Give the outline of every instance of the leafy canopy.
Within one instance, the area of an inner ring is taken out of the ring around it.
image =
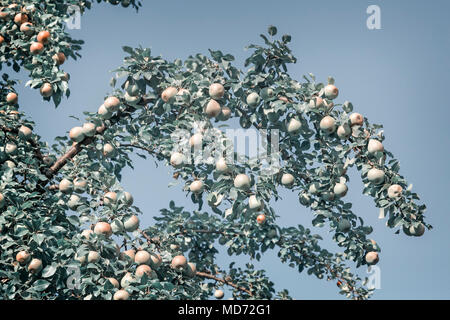
[[[338,103],[338,91],[331,76],[326,84],[318,82],[311,73],[300,82],[290,77],[287,65],[297,62],[287,44],[292,40],[288,34],[276,39],[277,29],[271,25],[261,45],[248,45],[251,52],[242,70],[233,65],[234,56],[210,49],[209,55],[197,54],[182,60],[169,61],[151,54],[150,49],[123,47],[127,55],[111,81],[112,91],[97,111],[85,111],[86,122],[66,136],[57,137],[50,146],[33,130],[35,123],[20,110],[15,88],[18,84],[4,72],[0,86],[0,245],[0,296],[5,299],[207,299],[220,287],[229,286],[235,299],[290,299],[287,291],[276,292],[265,271],[255,269],[251,261],[260,259],[266,250],[276,250],[281,261],[298,270],[337,283],[340,293],[352,299],[367,299],[372,292],[348,265],[354,263],[357,267],[378,262],[380,247],[367,237],[372,231],[345,200],[349,168],[356,167],[364,183],[363,194],[371,196],[390,228],[401,229],[409,236],[420,236],[429,226],[424,220],[425,205],[417,204],[418,198],[399,171],[399,162],[381,144],[384,139],[382,127],[355,113],[350,102]],[[0,67],[8,67],[6,72],[28,70],[30,79],[26,84],[41,91],[44,99],[58,105],[64,95],[70,97],[69,76],[63,71],[58,53],[76,60],[83,41],[72,39],[65,30],[68,5],[78,5],[82,12],[91,8],[91,1],[1,1]],[[120,185],[122,168],[133,167],[132,154],[173,166],[174,179],[182,182],[197,209],[190,212],[172,202],[167,209],[162,209],[151,227],[139,226],[140,209],[133,205],[133,198]],[[321,237],[302,226],[280,227],[270,201],[279,199],[279,188],[289,188],[298,195],[300,204],[311,209],[313,226],[329,228],[342,251],[335,254],[319,246]],[[244,129],[266,130],[269,141],[266,156],[251,157],[236,153],[225,132],[226,126],[238,124]],[[215,263],[220,246],[230,255],[246,255],[250,260],[243,268],[232,263],[226,268]],[[190,147],[189,138],[196,133],[202,136],[200,148]],[[122,0],[108,3],[139,8],[140,2]],[[216,167],[216,161],[225,154],[233,156],[226,158],[226,171]],[[224,95],[209,92],[212,84],[223,85]],[[207,107],[212,101],[219,104],[219,112],[212,116]],[[248,185],[236,183],[236,177],[243,174],[250,178]],[[44,48],[38,53],[29,51],[36,42]],[[49,31],[50,40],[42,41],[41,31]],[[205,157],[205,150],[215,151],[215,157]],[[44,84],[51,84],[50,94],[43,91]],[[180,162],[173,157],[175,153],[182,155]]]

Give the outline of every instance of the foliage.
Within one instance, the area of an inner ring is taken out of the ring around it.
[[[431,228],[424,220],[425,206],[415,203],[419,199],[400,172],[398,160],[387,150],[373,152],[368,146],[371,140],[384,141],[382,127],[368,122],[354,123],[351,102],[337,103],[328,91],[335,81],[330,77],[327,84],[317,83],[312,73],[301,82],[290,77],[287,65],[297,62],[287,44],[292,40],[288,34],[276,40],[277,29],[271,26],[261,45],[250,45],[251,53],[245,63],[246,71],[233,66],[234,56],[210,49],[210,57],[198,54],[171,62],[152,55],[150,49],[123,47],[127,55],[111,81],[113,88],[110,97],[118,98],[120,103],[111,107],[107,99],[97,112],[85,112],[86,122],[95,124],[95,131],[88,135],[84,129],[78,138],[56,137],[53,146],[43,142],[36,133],[25,134],[24,126],[33,130],[34,123],[18,110],[19,103],[8,98],[17,84],[5,73],[1,82],[0,153],[1,170],[0,198],[0,296],[5,299],[112,299],[117,289],[108,278],[115,278],[133,299],[207,299],[215,289],[228,284],[235,298],[252,299],[290,299],[287,291],[275,292],[274,285],[261,270],[256,270],[250,262],[243,268],[231,263],[227,270],[216,264],[218,246],[223,246],[230,256],[243,254],[258,261],[267,250],[277,250],[280,260],[299,270],[337,283],[341,294],[354,299],[367,299],[372,292],[348,266],[352,261],[359,267],[373,262],[366,259],[367,253],[381,252],[378,245],[366,237],[373,231],[352,210],[352,205],[336,194],[336,185],[348,183],[347,169],[355,165],[365,185],[363,193],[373,198],[377,207],[387,214],[387,227],[402,228],[407,235],[421,235],[424,227]],[[91,1],[22,1],[17,6],[6,7],[12,1],[2,1],[1,42],[1,65],[11,66],[17,72],[24,68],[30,72],[30,87],[39,88],[45,83],[52,83],[54,105],[70,93],[67,76],[52,58],[55,53],[62,52],[68,57],[77,59],[82,42],[71,38],[65,30],[64,23],[68,5],[75,4],[84,10],[91,8]],[[184,188],[198,208],[191,213],[171,202],[168,209],[162,209],[154,225],[145,228],[129,227],[127,220],[142,213],[120,184],[122,168],[133,167],[132,155],[151,156],[160,163],[170,164],[175,150],[184,154],[187,149],[193,157],[174,167],[174,178],[184,182]],[[225,106],[244,129],[252,127],[279,133],[279,148],[265,158],[244,156],[234,153],[226,171],[216,170],[216,158],[195,153],[189,146],[189,136],[199,132],[203,135],[202,148],[222,146],[218,153],[234,152],[221,124],[233,123],[224,115]],[[311,208],[313,226],[329,228],[342,252],[332,253],[319,246],[320,237],[302,226],[280,227],[269,200],[279,200],[278,188],[289,188],[298,194],[300,204]],[[128,258],[126,249],[145,250],[157,258],[149,263],[152,271],[139,277],[138,264]],[[213,83],[221,83],[225,90],[223,97],[216,98],[223,111],[214,119],[205,114],[205,107],[211,100],[209,89]],[[39,30],[49,30],[52,39],[40,55],[31,55],[28,48]],[[33,24],[34,32],[27,36],[13,18],[23,7]],[[25,251],[44,265],[40,272],[29,272],[29,261],[20,264],[15,257],[19,251]],[[175,268],[170,262],[177,255],[185,255],[196,267]],[[384,171],[384,180],[377,184],[369,180],[368,173],[373,167]],[[241,188],[234,183],[236,176],[244,173],[251,179],[250,188]],[[113,227],[113,237],[97,232],[98,222],[106,222]],[[335,119],[334,130],[326,131],[320,124],[327,115]],[[404,192],[399,196],[391,197],[388,189],[393,185],[400,185]],[[174,87],[179,94],[167,99],[161,97],[168,87]],[[250,208],[248,199],[253,196],[264,204],[258,208]],[[190,192],[193,181],[202,181],[202,192]],[[350,129],[345,137],[335,132],[337,127]],[[285,174],[293,175],[293,183],[281,183]],[[301,125],[295,130],[289,130],[293,118]],[[263,213],[266,218],[265,223],[257,223],[257,217]],[[188,133],[188,137],[174,137],[181,130]],[[115,192],[117,199],[109,197],[106,192]],[[72,270],[80,270],[77,278],[73,278]],[[141,4],[130,1],[136,9]],[[67,286],[74,279],[76,286]],[[107,1],[115,5],[121,1]],[[249,100],[251,94],[258,99]]]

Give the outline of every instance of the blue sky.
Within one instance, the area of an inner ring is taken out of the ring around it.
[[[384,124],[386,138],[384,145],[400,160],[401,171],[428,206],[427,217],[435,229],[418,239],[395,234],[385,226],[385,221],[377,218],[378,212],[371,199],[361,194],[362,184],[358,174],[352,174],[348,199],[354,203],[354,211],[374,228],[373,238],[381,245],[381,289],[375,291],[374,299],[450,299],[450,256],[449,163],[450,111],[448,100],[450,61],[450,21],[447,16],[450,11],[450,2],[444,0],[424,1],[383,0],[301,1],[224,1],[206,0],[189,1],[173,0],[167,1],[144,1],[144,6],[137,14],[132,10],[100,4],[81,18],[81,30],[71,30],[72,36],[86,40],[80,61],[69,60],[64,66],[71,76],[71,99],[63,101],[57,110],[50,104],[42,101],[37,90],[19,89],[21,106],[37,123],[36,131],[50,142],[56,135],[63,135],[78,122],[68,116],[73,115],[83,118],[82,111],[96,110],[109,90],[110,72],[122,63],[122,45],[151,47],[153,54],[160,54],[167,59],[183,58],[199,52],[204,53],[210,48],[233,54],[239,67],[248,54],[243,48],[250,43],[259,42],[259,34],[265,32],[269,24],[277,25],[280,34],[292,34],[291,47],[299,62],[290,67],[290,73],[299,80],[304,73],[313,72],[322,83],[331,74],[340,90],[339,102],[350,100],[357,111],[368,117],[371,122]],[[144,211],[143,224],[149,224],[159,208],[167,207],[171,198],[190,209],[194,208],[179,187],[164,188],[171,180],[170,168],[136,159],[135,171],[127,169],[122,184],[134,195],[135,203]],[[266,270],[279,289],[287,288],[295,299],[340,299],[335,284],[301,274],[280,263],[274,253],[267,254],[257,266]],[[302,224],[309,226],[313,214],[300,206],[294,193],[282,192],[284,200],[274,204],[283,225]],[[381,30],[368,30],[366,8],[374,4],[381,8]],[[227,264],[236,258],[220,255],[220,262]],[[331,241],[325,240],[322,246],[336,248]],[[315,232],[327,235],[326,230],[312,228]]]

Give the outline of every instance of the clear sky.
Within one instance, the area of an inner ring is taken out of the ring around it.
[[[350,100],[357,111],[368,117],[371,122],[384,124],[386,139],[384,145],[401,161],[401,171],[428,206],[427,217],[435,229],[418,239],[396,234],[380,220],[372,199],[362,195],[362,184],[358,174],[352,174],[347,198],[354,203],[354,211],[375,228],[372,236],[381,246],[381,289],[375,291],[374,299],[450,299],[450,213],[449,188],[450,108],[448,100],[450,61],[450,2],[446,0],[420,1],[397,0],[393,1],[379,0],[264,1],[260,0],[232,1],[201,0],[191,1],[174,0],[169,1],[144,1],[144,7],[136,14],[133,10],[107,5],[97,5],[81,19],[81,30],[71,30],[72,36],[86,40],[80,61],[69,60],[64,66],[71,76],[70,86],[72,94],[55,112],[53,105],[42,101],[37,90],[19,89],[21,106],[37,123],[36,131],[50,142],[56,135],[63,135],[78,122],[68,116],[73,115],[83,118],[82,112],[96,110],[109,90],[110,71],[122,64],[122,45],[152,47],[152,54],[161,54],[165,59],[184,58],[191,54],[204,53],[210,48],[233,54],[239,67],[247,55],[243,48],[249,43],[260,42],[258,35],[266,31],[268,24],[277,25],[280,34],[288,33],[292,35],[291,47],[299,62],[290,67],[291,74],[300,80],[302,75],[312,71],[322,83],[331,74],[340,90],[339,102]],[[143,210],[142,225],[149,225],[160,208],[167,207],[171,198],[190,209],[194,208],[179,187],[165,188],[172,181],[169,167],[155,166],[154,161],[137,160],[134,172],[127,169],[122,184],[134,195],[135,203]],[[287,288],[295,299],[339,299],[336,284],[301,274],[277,261],[276,253],[265,255],[257,266],[266,270],[279,289]],[[294,192],[282,192],[284,200],[274,204],[283,225],[310,224],[312,213],[300,205]],[[369,30],[366,26],[366,7],[374,4],[381,8],[381,30]],[[227,264],[236,258],[220,255],[220,262]],[[335,249],[331,240],[324,240],[322,246]],[[313,228],[314,232],[326,234],[326,230]],[[360,274],[365,275],[365,269],[361,268]]]

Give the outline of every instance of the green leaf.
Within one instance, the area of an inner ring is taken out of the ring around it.
[[[40,292],[43,291],[49,287],[50,283],[49,281],[41,279],[39,279],[33,283],[33,287],[35,290]]]

